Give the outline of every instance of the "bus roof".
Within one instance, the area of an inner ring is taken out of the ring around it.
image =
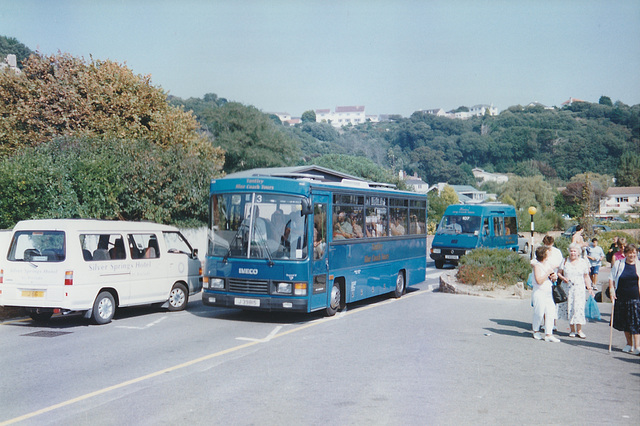
[[[408,191],[403,191],[397,190],[395,185],[392,184],[368,181],[363,179],[340,172],[318,166],[313,165],[309,166],[290,167],[270,168],[261,168],[248,170],[230,174],[223,178],[210,180],[212,187],[219,182],[228,182],[234,179],[241,180],[245,180],[249,183],[258,183],[251,179],[270,178],[278,178],[301,183],[308,182],[309,187],[321,187],[325,186],[335,189],[364,189],[387,190],[391,193],[401,193],[405,195],[414,195],[419,197],[427,195]],[[231,189],[226,184],[218,187],[225,190]],[[258,189],[249,187],[245,188],[240,187],[237,189]],[[277,189],[285,190],[285,186]]]

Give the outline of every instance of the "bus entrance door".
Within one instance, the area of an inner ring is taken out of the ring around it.
[[[328,195],[322,195],[314,194],[313,199],[314,212],[313,217],[313,229],[312,233],[313,237],[312,259],[311,263],[312,277],[312,281],[310,309],[315,310],[326,308],[328,301],[327,291],[328,273],[327,246],[328,224],[327,206],[328,200]]]

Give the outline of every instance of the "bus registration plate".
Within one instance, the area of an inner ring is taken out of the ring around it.
[[[238,298],[234,298],[234,303],[236,306],[240,306],[259,307],[260,305],[260,300],[258,299]]]
[[[457,259],[455,260],[459,259],[459,256],[457,255],[445,255],[445,258],[448,259]]]
[[[44,291],[22,291],[21,295],[23,296],[21,297],[44,297]]]

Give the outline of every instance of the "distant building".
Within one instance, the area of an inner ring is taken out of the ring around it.
[[[277,116],[284,125],[292,126],[301,122],[301,119],[298,117],[292,117],[289,113],[283,112],[285,113],[275,112],[276,113],[271,113]]]
[[[625,213],[635,208],[640,208],[640,187],[610,187],[606,192],[604,197],[600,202],[599,214],[614,213]]]
[[[444,117],[446,116],[446,112],[442,109],[440,108],[436,108],[438,109],[432,109],[422,110],[420,111],[430,115],[436,115],[434,116]]]
[[[468,185],[450,185],[458,195],[459,200],[461,204],[476,204],[483,203],[486,198],[486,191],[480,191],[473,187]]]
[[[541,107],[546,110],[550,110],[554,109],[554,107],[550,107],[536,101],[532,102],[525,106],[527,107],[525,108]]]
[[[575,98],[570,97],[569,100],[566,101],[561,104],[562,107],[566,106],[571,105],[576,102],[585,102],[585,101]]]
[[[355,126],[356,125],[365,123],[367,117],[365,113],[365,106],[336,106],[334,113],[329,109],[319,109],[315,110],[316,116],[316,122],[326,122],[337,128],[351,124]]]
[[[20,74],[21,70],[17,67],[17,58],[15,54],[9,54],[4,60],[0,61],[0,70],[9,69],[15,72],[15,74]]]
[[[481,191],[471,186],[467,185],[450,185],[442,182],[435,185],[428,189],[428,191],[435,189],[437,189],[439,196],[443,190],[445,186],[449,185],[456,193],[458,197],[460,204],[479,204],[487,201],[487,194],[485,191]]]
[[[482,183],[490,181],[491,182],[504,183],[508,181],[508,176],[503,174],[494,173],[486,172],[482,169],[478,168],[473,168],[472,172],[475,178],[478,183]]]
[[[468,119],[472,117],[479,116],[483,116],[487,114],[494,116],[499,114],[499,110],[492,105],[478,104],[480,105],[475,105],[470,108],[469,107],[469,111],[462,111],[456,112],[452,111],[446,112],[440,108],[434,109],[421,110],[421,112],[440,117],[443,117],[459,119]]]
[[[407,176],[405,171],[401,170],[399,173],[399,179],[404,180],[408,187],[419,193],[427,193],[429,188],[428,184],[418,177],[416,173],[412,176]]]

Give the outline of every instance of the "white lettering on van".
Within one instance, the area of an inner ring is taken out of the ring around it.
[[[239,268],[239,272],[240,274],[257,275],[258,273],[258,269],[246,268]]]

